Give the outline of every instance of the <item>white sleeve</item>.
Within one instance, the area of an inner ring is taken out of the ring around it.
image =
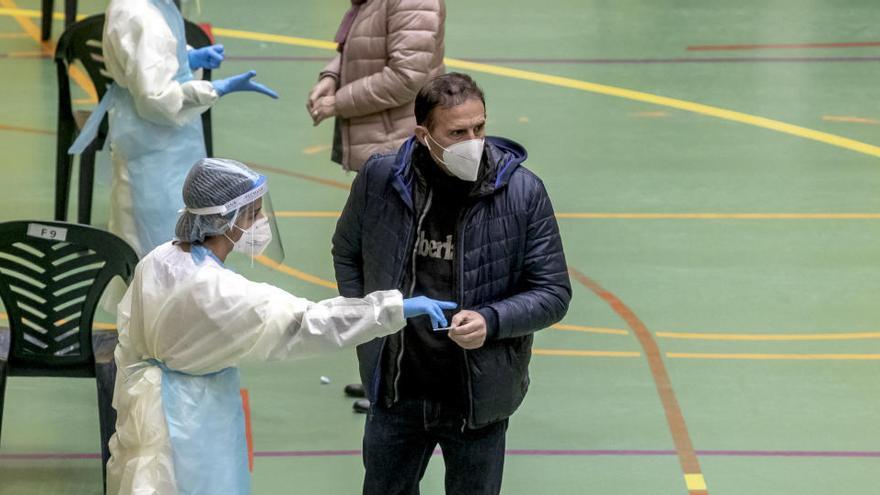
[[[172,369],[195,374],[211,373],[247,361],[263,361],[307,357],[358,345],[373,339],[398,331],[407,324],[403,316],[402,295],[397,291],[374,292],[361,299],[339,297],[319,302],[312,302],[292,295],[274,286],[253,282],[226,270],[201,270],[191,280],[177,286],[160,313],[155,354]]]
[[[114,80],[131,93],[138,113],[142,118],[161,125],[183,125],[207,110],[219,98],[210,81],[194,80],[181,84],[174,80],[179,67],[177,56],[177,42],[163,16],[150,2],[133,1],[129,2],[114,2],[108,10],[103,42],[106,65]]]

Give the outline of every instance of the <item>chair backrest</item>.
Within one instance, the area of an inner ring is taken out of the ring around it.
[[[95,88],[99,100],[105,95],[108,86],[114,81],[105,68],[101,43],[105,16],[102,14],[89,17],[72,24],[62,34],[58,41],[54,58],[56,65],[57,79],[59,90],[59,120],[73,122],[73,114],[69,72],[70,67],[76,60],[80,60]],[[106,118],[101,124],[100,139],[106,136],[107,124]]]
[[[85,18],[69,26],[59,38],[54,58],[56,65],[59,90],[59,110],[62,117],[73,119],[72,102],[70,92],[69,68],[77,59],[82,64],[95,87],[99,101],[105,95],[108,86],[114,81],[105,67],[102,46],[102,40],[105,15],[100,14]],[[188,20],[184,20],[187,44],[195,48],[199,48],[211,45],[211,39],[202,28]],[[202,119],[208,156],[212,156],[212,139],[210,115],[209,111],[202,114]],[[106,117],[101,126],[101,136],[106,136],[107,124]],[[203,80],[211,80],[211,70],[203,70]]]
[[[59,222],[29,221],[0,222],[0,295],[7,313],[11,332],[11,342],[7,363],[10,375],[43,376],[94,376],[94,358],[91,339],[94,313],[104,289],[114,276],[119,276],[127,283],[131,281],[138,259],[133,249],[121,239],[111,233],[85,225]]]

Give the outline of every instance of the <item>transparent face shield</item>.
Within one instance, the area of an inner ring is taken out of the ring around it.
[[[234,243],[234,251],[250,257],[252,267],[255,260],[270,266],[275,266],[283,262],[285,255],[277,225],[276,218],[268,192],[261,197],[240,209],[227,236],[231,235],[233,230],[238,232],[241,236]]]
[[[210,207],[189,209],[190,212],[201,215],[214,214],[226,215],[230,212],[237,212],[230,224],[230,228],[223,234],[233,245],[233,251],[250,257],[252,266],[255,260],[270,266],[275,266],[283,262],[285,254],[277,226],[276,217],[271,201],[265,176],[260,176],[250,191],[222,205]]]

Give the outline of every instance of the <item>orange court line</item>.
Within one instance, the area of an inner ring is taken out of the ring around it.
[[[843,48],[866,47],[875,47],[880,46],[880,42],[870,41],[866,42],[837,42],[788,44],[739,44],[717,45],[696,45],[687,47],[687,51],[724,51],[774,49],[793,49],[816,48]]]
[[[310,155],[316,154],[326,150],[330,150],[330,145],[317,145],[313,146],[307,147],[303,149],[303,153]]]
[[[15,126],[11,126],[0,124],[0,131],[6,131],[27,133],[47,135],[54,135],[57,134],[53,131]]]
[[[707,333],[663,332],[655,332],[658,337],[675,339],[698,340],[743,341],[832,341],[849,340],[880,339],[880,332],[823,333],[811,334],[741,334]]]
[[[601,334],[622,335],[629,335],[628,331],[620,329],[615,329],[596,327],[565,324],[559,324],[551,325],[551,328],[558,330],[573,331]]]
[[[617,351],[603,351],[581,350],[542,349],[536,348],[532,350],[533,355],[548,356],[560,356],[583,357],[624,357],[629,358],[638,357],[642,356],[640,352]]]
[[[0,0],[0,6],[13,9],[12,16],[25,32],[29,36],[41,47],[42,52],[50,57],[54,55],[55,49],[55,43],[51,41],[42,42],[40,29],[28,16],[24,16],[13,0]],[[76,66],[71,66],[69,72],[70,78],[88,94],[91,103],[97,104],[97,93],[88,75]]]
[[[327,186],[348,191],[350,190],[351,185],[347,183],[331,179],[327,179],[293,171],[285,168],[276,167],[249,162],[246,162],[247,165],[254,169],[272,172],[321,184]]]
[[[332,211],[279,211],[275,212],[275,216],[281,218],[337,218],[340,216],[340,212]]]
[[[772,354],[750,353],[685,353],[667,352],[666,357],[676,359],[700,359],[723,360],[880,360],[880,354]]]
[[[610,308],[624,320],[636,337],[645,354],[654,384],[664,410],[668,427],[671,434],[682,472],[688,485],[688,491],[693,495],[698,492],[708,494],[703,477],[699,460],[693,445],[685,419],[659,348],[650,331],[633,310],[614,294],[586,275],[569,265],[568,271],[576,281],[591,291],[600,299],[606,302]]]
[[[249,466],[249,470],[252,474],[254,470],[254,446],[252,430],[251,411],[249,397],[249,393],[247,388],[241,388],[240,392],[245,423],[246,442]]]
[[[856,123],[872,125],[880,125],[880,120],[868,118],[849,116],[823,115],[822,120],[824,121],[839,122]]]
[[[565,219],[688,219],[711,220],[848,220],[880,219],[880,213],[558,213],[556,218]]]
[[[651,118],[657,118],[666,117],[670,114],[664,111],[645,111],[641,112],[636,112],[629,115],[636,117]]]
[[[10,52],[9,55],[10,58],[51,58],[51,56],[42,51],[18,51],[16,52]]]

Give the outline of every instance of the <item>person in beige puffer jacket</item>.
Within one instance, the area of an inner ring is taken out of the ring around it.
[[[416,125],[413,109],[413,102],[418,91],[426,82],[443,73],[445,6],[444,0],[351,0],[352,6],[343,19],[336,36],[339,52],[320,74],[318,82],[308,96],[307,108],[315,126],[328,117],[336,117],[331,159],[347,170],[357,171],[373,154],[395,151],[413,133]]]

